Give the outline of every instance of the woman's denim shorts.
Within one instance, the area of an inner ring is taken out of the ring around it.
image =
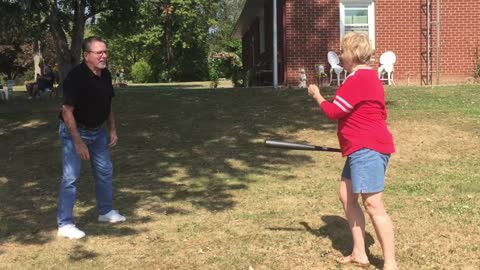
[[[384,184],[385,174],[390,155],[388,154],[383,154],[367,148],[363,148],[354,152],[348,156],[342,172],[342,177],[352,181],[352,189],[353,193],[374,193],[384,191]]]

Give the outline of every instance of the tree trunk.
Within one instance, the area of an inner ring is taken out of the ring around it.
[[[86,0],[76,0],[75,8],[74,13],[74,23],[72,33],[71,53],[74,60],[75,65],[81,62],[82,58],[81,54],[82,44],[84,37],[85,23],[86,19],[85,14],[86,4]]]
[[[164,32],[163,41],[164,54],[166,57],[166,62],[168,67],[170,67],[174,59],[173,58],[172,38],[173,36],[173,16],[174,8],[172,5],[170,0],[166,0],[168,1],[163,2],[161,6],[159,6],[159,11],[164,17],[165,15],[165,19],[163,27]]]
[[[34,80],[38,77],[35,75],[39,74],[42,74],[43,69],[42,64],[43,59],[41,49],[41,45],[40,41],[36,40],[34,42],[33,49],[34,69],[34,76],[33,80]]]
[[[58,77],[59,75],[59,86],[62,90],[62,84],[68,73],[74,66],[80,63],[81,46],[84,35],[85,20],[85,16],[84,14],[86,5],[85,0],[76,0],[76,7],[74,11],[74,22],[71,40],[71,49],[68,45],[67,37],[62,27],[57,6],[57,0],[49,0],[49,17],[51,28],[51,32],[53,36],[57,53],[57,62],[59,66]]]

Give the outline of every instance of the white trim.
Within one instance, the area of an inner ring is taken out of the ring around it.
[[[368,10],[369,28],[369,35],[371,42],[372,48],[375,49],[375,2],[372,0],[371,4],[368,6]]]
[[[340,109],[346,113],[348,113],[351,111],[347,109],[336,100],[335,100],[332,102],[340,108]]]
[[[342,103],[348,107],[348,108],[353,109],[353,106],[351,105],[345,100],[339,96],[336,96],[336,98],[342,102]]]

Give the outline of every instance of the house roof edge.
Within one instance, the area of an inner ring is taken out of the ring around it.
[[[236,38],[242,38],[243,34],[247,31],[250,25],[255,19],[256,18],[259,11],[260,10],[264,8],[264,6],[265,0],[246,0],[245,4],[241,13],[235,25],[232,35]]]

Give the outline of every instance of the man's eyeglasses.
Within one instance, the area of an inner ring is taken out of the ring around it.
[[[97,56],[101,56],[102,54],[107,55],[108,53],[108,51],[106,50],[102,51],[88,51],[89,53],[93,53]]]

